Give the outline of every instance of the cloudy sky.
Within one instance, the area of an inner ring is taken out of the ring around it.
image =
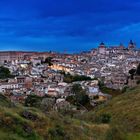
[[[74,52],[88,50],[98,46],[98,45],[102,40],[108,45],[116,45],[120,44],[120,42],[127,46],[130,39],[133,39],[137,44],[137,46],[140,46],[140,1],[138,0],[102,0],[0,0],[0,50],[23,50],[46,51],[52,50],[55,51],[61,51]]]

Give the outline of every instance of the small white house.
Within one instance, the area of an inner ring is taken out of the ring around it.
[[[99,94],[99,87],[89,87],[89,94],[90,96],[94,96]]]

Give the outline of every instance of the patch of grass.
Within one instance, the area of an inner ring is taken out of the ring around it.
[[[0,139],[3,140],[26,140],[26,139],[21,137],[16,134],[15,134],[8,132],[7,132],[0,130]]]
[[[0,106],[7,107],[13,106],[12,105],[12,104],[9,99],[0,93]]]
[[[122,127],[120,126],[116,126],[116,125],[112,127],[107,131],[107,133],[105,139],[106,140],[126,140],[126,135]]]
[[[128,134],[127,139],[128,140],[140,140],[140,133],[135,133],[131,134]]]

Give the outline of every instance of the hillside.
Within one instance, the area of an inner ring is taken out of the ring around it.
[[[105,134],[108,127],[109,126],[105,124],[97,125],[99,124],[94,125],[90,123],[87,123],[81,120],[75,119],[68,116],[62,116],[62,115],[55,112],[53,112],[46,114],[46,115],[39,110],[35,108],[27,108],[20,105],[15,105],[10,102],[7,98],[2,95],[0,95],[0,140],[77,140],[81,139],[82,140],[86,140],[91,139],[99,134],[99,132]],[[99,136],[99,138],[101,137],[103,136]]]
[[[132,89],[128,89],[125,93],[114,98],[110,101],[104,105],[100,106],[101,107],[96,108],[96,111],[87,113],[87,114],[80,116],[77,117],[80,119],[89,122],[89,121],[93,123],[100,123],[105,120],[104,119],[108,121],[110,129],[108,130],[107,135],[109,135],[107,139],[112,139],[117,140],[121,139],[136,140],[140,140],[140,86],[137,87]],[[119,136],[118,138],[116,137]]]
[[[140,138],[140,86],[134,89],[130,89],[125,93],[114,98],[110,101],[104,105],[100,106],[95,110],[82,115],[75,115],[74,117],[61,115],[55,112],[51,112],[47,114],[45,114],[39,110],[35,108],[27,108],[20,105],[15,105],[10,102],[7,98],[0,94],[0,140],[80,140],[78,139],[85,140],[139,140]]]

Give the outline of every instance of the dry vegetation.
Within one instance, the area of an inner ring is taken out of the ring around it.
[[[69,116],[65,116],[55,112],[51,112],[47,114],[44,113],[38,109],[34,108],[27,108],[20,105],[15,105],[11,103],[8,99],[1,95],[0,96],[0,140],[80,140],[78,139],[85,140],[126,140],[140,140],[140,87],[137,88],[129,90],[125,93],[114,98],[109,102],[99,107],[95,110],[82,115],[76,115],[72,118]]]

